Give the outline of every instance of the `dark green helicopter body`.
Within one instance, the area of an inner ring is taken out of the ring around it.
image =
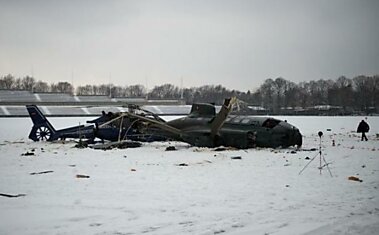
[[[193,104],[190,114],[185,117],[166,122],[162,125],[153,125],[167,132],[164,135],[170,138],[186,142],[194,146],[203,147],[208,147],[227,146],[239,148],[270,147],[277,148],[277,147],[302,146],[302,136],[299,130],[285,121],[267,117],[257,117],[249,116],[229,115],[230,109],[230,100],[226,100],[220,111],[216,114],[214,105],[210,104]]]
[[[267,147],[287,147],[296,145],[300,147],[302,143],[302,137],[298,129],[286,122],[271,118],[244,116],[230,116],[226,121],[224,125],[220,130],[218,135],[214,139],[210,138],[210,123],[213,118],[201,117],[194,118],[192,117],[187,117],[165,123],[180,130],[186,134],[182,136],[183,141],[187,142],[195,146],[204,147],[229,146],[240,148]],[[267,121],[275,123],[275,126],[268,127],[263,125],[268,122]]]

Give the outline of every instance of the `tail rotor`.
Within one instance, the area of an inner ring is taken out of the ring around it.
[[[27,105],[26,107],[34,125],[33,126],[31,131],[28,137],[34,141],[51,141],[57,139],[56,134],[55,136],[56,131],[40,110],[39,110],[37,106],[33,105]]]
[[[47,127],[43,126],[42,126],[38,128],[37,129],[35,133],[36,139],[39,141],[46,141],[50,139],[52,134],[52,133]]]

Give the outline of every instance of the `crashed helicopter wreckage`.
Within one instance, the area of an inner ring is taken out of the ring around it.
[[[33,121],[34,125],[30,134],[29,138],[35,141],[42,140],[48,141],[67,138],[84,138],[92,140],[96,138],[119,142],[124,140],[145,141],[156,141],[175,140],[185,142],[193,146],[202,147],[212,147],[224,146],[233,147],[241,149],[259,147],[273,147],[271,148],[295,146],[300,147],[302,144],[302,135],[298,129],[285,121],[267,117],[259,117],[236,115],[230,115],[231,111],[238,105],[238,101],[235,97],[225,100],[219,112],[216,114],[215,106],[211,104],[201,103],[193,104],[189,115],[167,122],[162,119],[153,113],[135,106],[127,112],[113,113],[104,114],[102,116],[86,123],[96,124],[93,126],[80,126],[68,128],[56,131],[39,110],[36,106],[27,106],[30,115]],[[31,111],[32,111],[38,114],[32,114]],[[38,118],[32,118],[36,115]]]
[[[102,141],[107,140],[113,142],[119,142],[127,139],[135,141],[144,141],[148,142],[152,141],[165,140],[165,137],[152,134],[144,134],[139,131],[141,125],[144,125],[142,120],[135,118],[124,117],[122,113],[102,112],[101,116],[86,123],[90,125],[81,125],[57,130],[53,126],[47,119],[45,116],[36,105],[27,105],[26,107],[33,124],[32,130],[30,131],[29,138],[34,141],[55,141],[60,139],[63,140],[71,138],[74,139],[86,139],[90,142],[93,142],[95,138],[101,139]],[[153,113],[130,105],[129,109],[131,113],[136,108],[146,117],[162,122],[165,121]]]

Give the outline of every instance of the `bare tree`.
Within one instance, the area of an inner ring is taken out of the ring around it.
[[[161,99],[166,98],[172,99],[173,98],[179,98],[180,96],[179,88],[178,87],[171,84],[165,84],[161,86],[155,86],[151,92],[150,92],[148,97]]]
[[[8,89],[8,90],[12,89],[15,81],[14,77],[10,74],[9,74],[5,76],[0,80],[0,83],[1,89]]]
[[[40,80],[36,82],[34,86],[34,90],[32,91],[37,92],[49,92],[50,87],[47,83]]]
[[[51,90],[52,92],[63,93],[73,94],[74,89],[72,85],[70,83],[66,82],[59,82],[56,84],[51,84]]]
[[[125,96],[128,97],[144,97],[146,95],[146,91],[145,86],[137,84],[139,85],[132,85],[128,87],[125,88]]]
[[[22,89],[29,91],[33,91],[33,88],[36,82],[34,78],[30,76],[27,76],[22,79],[21,84]]]

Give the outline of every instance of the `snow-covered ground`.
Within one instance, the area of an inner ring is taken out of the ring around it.
[[[379,132],[379,117],[367,117],[371,128],[368,142],[361,142],[359,135],[354,132],[362,117],[280,117],[297,126],[304,135],[303,150],[287,149],[254,149],[217,152],[212,149],[195,148],[179,142],[146,144],[141,148],[105,151],[73,148],[74,143],[35,143],[27,139],[32,124],[28,118],[0,119],[0,193],[13,195],[22,194],[26,195],[12,198],[0,196],[0,234],[361,234],[379,234],[379,141],[375,134]],[[85,122],[86,118],[55,118],[50,121],[58,128]],[[321,176],[318,168],[320,158],[318,153],[319,141],[317,134],[320,130],[324,132],[322,140],[322,155],[329,164],[332,178],[327,168],[323,168]],[[304,166],[308,163],[307,157],[316,159],[299,175]],[[177,151],[165,151],[166,146],[176,145]],[[347,180],[351,176],[357,177],[363,182]],[[24,153],[33,151],[35,155],[23,157]],[[77,175],[86,175],[90,178],[78,178]],[[318,151],[305,151],[315,147]],[[231,159],[239,155],[241,160]],[[42,175],[30,173],[48,172]]]

